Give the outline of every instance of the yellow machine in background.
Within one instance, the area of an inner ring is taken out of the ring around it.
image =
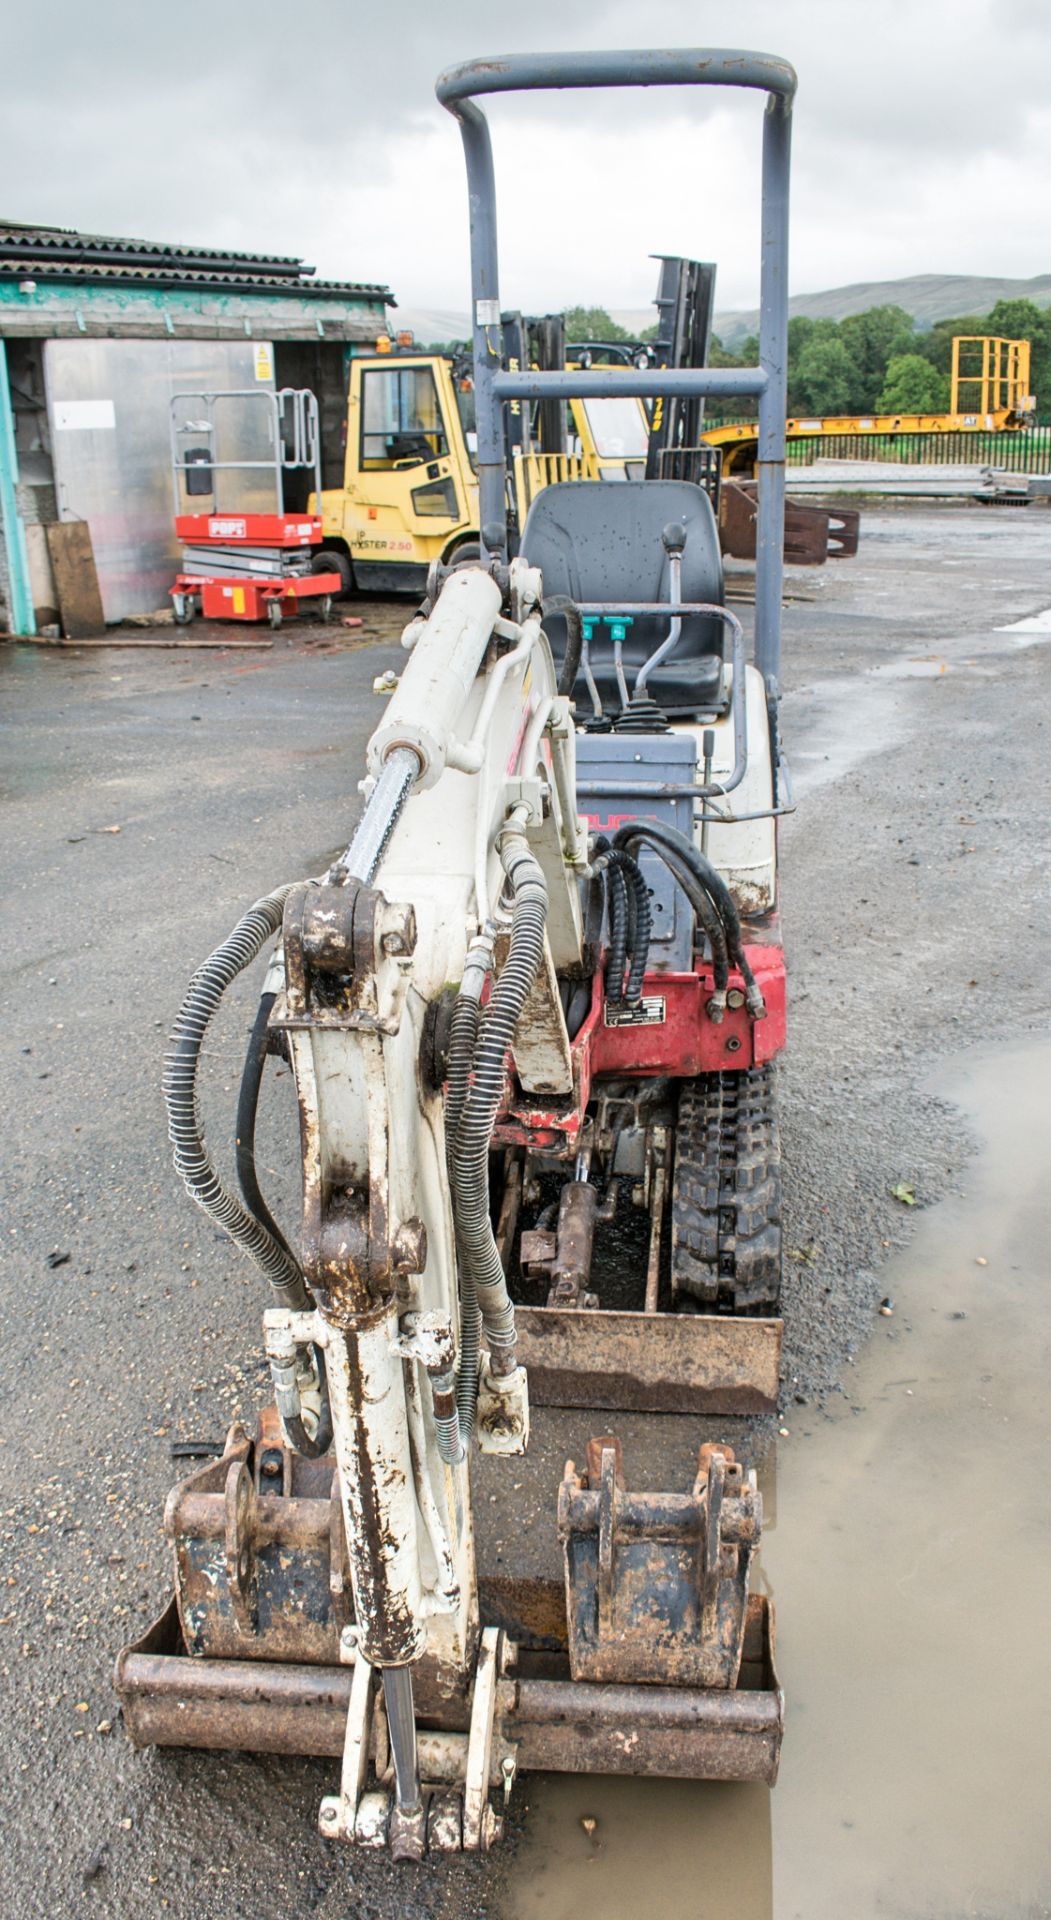
[[[952,367],[951,414],[964,426],[978,425],[988,429],[1013,428],[1028,424],[1035,413],[1036,400],[1030,389],[1031,346],[1028,340],[989,336],[954,336],[952,344]]]
[[[786,438],[790,441],[817,437],[888,436],[923,433],[1011,431],[1033,424],[1036,399],[1030,391],[1030,342],[983,336],[955,336],[953,342],[951,402],[948,413],[914,414],[881,414],[790,418],[786,423]],[[722,450],[724,475],[742,477],[751,473],[756,457],[758,425],[753,421],[727,423],[704,430],[704,441]]]
[[[451,356],[392,351],[389,345],[372,356],[355,357],[350,364],[344,486],[322,491],[319,506],[311,499],[310,510],[322,513],[323,544],[315,565],[340,574],[345,586],[378,593],[423,590],[430,564],[476,545],[478,534],[478,489],[474,473],[473,387]],[[650,430],[642,401],[597,397],[569,401],[560,436],[565,450],[550,452],[527,431],[510,462],[510,478],[519,525],[540,489],[556,481],[642,478]]]

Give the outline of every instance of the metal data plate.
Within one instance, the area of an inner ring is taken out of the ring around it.
[[[604,1021],[607,1027],[646,1026],[664,1024],[666,1017],[666,1000],[664,996],[644,996],[635,1004],[605,1002]]]

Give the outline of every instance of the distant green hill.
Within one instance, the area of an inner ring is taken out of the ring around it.
[[[974,275],[927,274],[879,282],[856,283],[824,291],[790,297],[789,314],[838,320],[876,306],[896,305],[906,310],[922,330],[947,317],[987,314],[999,299],[1029,298],[1038,306],[1051,306],[1051,273],[1023,280]],[[397,325],[413,328],[418,339],[430,342],[466,338],[469,332],[468,313],[418,309],[399,309],[395,317]],[[732,348],[758,328],[758,309],[747,311],[727,311],[715,314],[715,330],[727,348]],[[610,310],[613,318],[633,335],[654,324],[655,308]]]
[[[877,306],[895,304],[909,313],[920,328],[927,328],[941,319],[962,315],[987,313],[999,299],[1029,298],[1038,306],[1051,306],[1051,273],[1023,280],[974,275],[923,274],[889,281],[856,283],[826,291],[790,297],[789,314],[838,320]],[[725,346],[731,347],[758,330],[758,310],[717,313],[714,326]]]

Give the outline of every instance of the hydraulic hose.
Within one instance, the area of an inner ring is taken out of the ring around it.
[[[255,1131],[259,1099],[268,1046],[268,1024],[277,993],[264,991],[261,995],[250,1038],[241,1080],[235,1124],[235,1152],[238,1181],[245,1204],[252,1216],[290,1256],[294,1257],[263,1196],[258,1183],[255,1155]]]
[[[566,621],[566,650],[558,677],[556,692],[560,695],[571,695],[580,671],[583,651],[583,620],[577,603],[567,596],[545,596],[543,607],[544,614],[561,613]]]
[[[255,1130],[260,1092],[267,1053],[269,1019],[277,993],[264,991],[261,995],[248,1046],[239,1093],[236,1120],[235,1154],[238,1180],[247,1210],[294,1262],[294,1257],[259,1188],[255,1155]],[[312,1345],[311,1352],[320,1392],[320,1411],[316,1432],[311,1436],[300,1412],[283,1411],[282,1424],[294,1448],[307,1458],[321,1458],[330,1448],[333,1436],[324,1354],[321,1348]]]
[[[175,1167],[191,1199],[266,1272],[278,1303],[299,1311],[312,1304],[302,1273],[286,1246],[222,1184],[207,1149],[199,1110],[196,1076],[204,1036],[227,988],[280,929],[284,902],[292,887],[285,886],[255,902],[232,932],[193,975],[169,1039],[162,1084]]]
[[[726,929],[711,897],[699,883],[691,869],[667,848],[654,846],[653,850],[662,861],[686,895],[697,916],[711,947],[716,993],[724,993],[728,982],[729,962]]]
[[[592,874],[604,873],[607,880],[607,899],[611,897],[611,880],[625,898],[627,907],[627,925],[626,942],[630,960],[627,979],[625,983],[623,957],[614,945],[613,915],[611,910],[610,953],[607,968],[607,992],[610,998],[634,1004],[640,999],[647,962],[652,924],[649,891],[637,860],[622,846],[605,846],[591,867]]]
[[[548,895],[543,873],[519,825],[504,831],[499,852],[514,896],[508,952],[480,1025],[473,1066],[473,1080],[464,1102],[452,1150],[452,1172],[462,1276],[475,1293],[496,1374],[512,1371],[516,1334],[514,1312],[490,1218],[489,1197],[489,1156],[491,1137],[504,1086],[506,1056],[544,950]],[[471,1432],[475,1408],[465,1408],[465,1431]]]
[[[225,941],[193,975],[168,1042],[162,1084],[175,1166],[191,1199],[267,1274],[276,1303],[295,1311],[308,1310],[312,1302],[302,1271],[270,1217],[263,1202],[263,1217],[259,1218],[222,1184],[205,1142],[197,1095],[197,1070],[205,1034],[227,988],[280,929],[289,884],[255,902]],[[292,1443],[309,1458],[321,1456],[331,1443],[332,1431],[323,1356],[313,1349],[321,1402],[317,1433],[311,1438],[300,1416],[290,1414],[285,1423]],[[252,1103],[253,1128],[255,1107],[249,1074],[249,1090],[244,1097]],[[253,1042],[261,1025],[257,1014]]]
[[[446,1153],[450,1182],[455,1192],[454,1151],[469,1087],[481,1016],[480,998],[492,965],[492,936],[488,932],[471,943],[450,1027],[445,1115]],[[463,1443],[472,1434],[477,1397],[480,1356],[481,1318],[473,1271],[463,1256],[456,1213],[456,1236],[460,1275],[460,1332],[459,1365],[455,1380],[456,1416],[450,1419],[434,1414],[440,1455],[452,1465],[462,1456]]]
[[[725,929],[729,957],[744,979],[748,1009],[755,1019],[765,1015],[765,1006],[743,947],[739,912],[725,881],[705,855],[701,854],[693,842],[677,829],[662,822],[648,820],[632,822],[618,829],[614,837],[614,845],[623,845],[634,839],[643,839],[660,851],[662,847],[677,855],[712,900]]]

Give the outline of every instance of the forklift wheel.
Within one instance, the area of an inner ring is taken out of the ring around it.
[[[335,598],[342,600],[350,597],[353,587],[353,572],[350,560],[346,555],[337,549],[326,549],[322,548],[312,557],[311,568],[312,573],[337,573],[341,582],[341,588]]]
[[[280,628],[283,617],[281,604],[278,599],[271,599],[268,603],[267,611],[269,623],[272,629],[276,630]]]
[[[173,597],[173,617],[176,624],[183,626],[191,625],[195,615],[195,603],[192,596],[178,595]]]

